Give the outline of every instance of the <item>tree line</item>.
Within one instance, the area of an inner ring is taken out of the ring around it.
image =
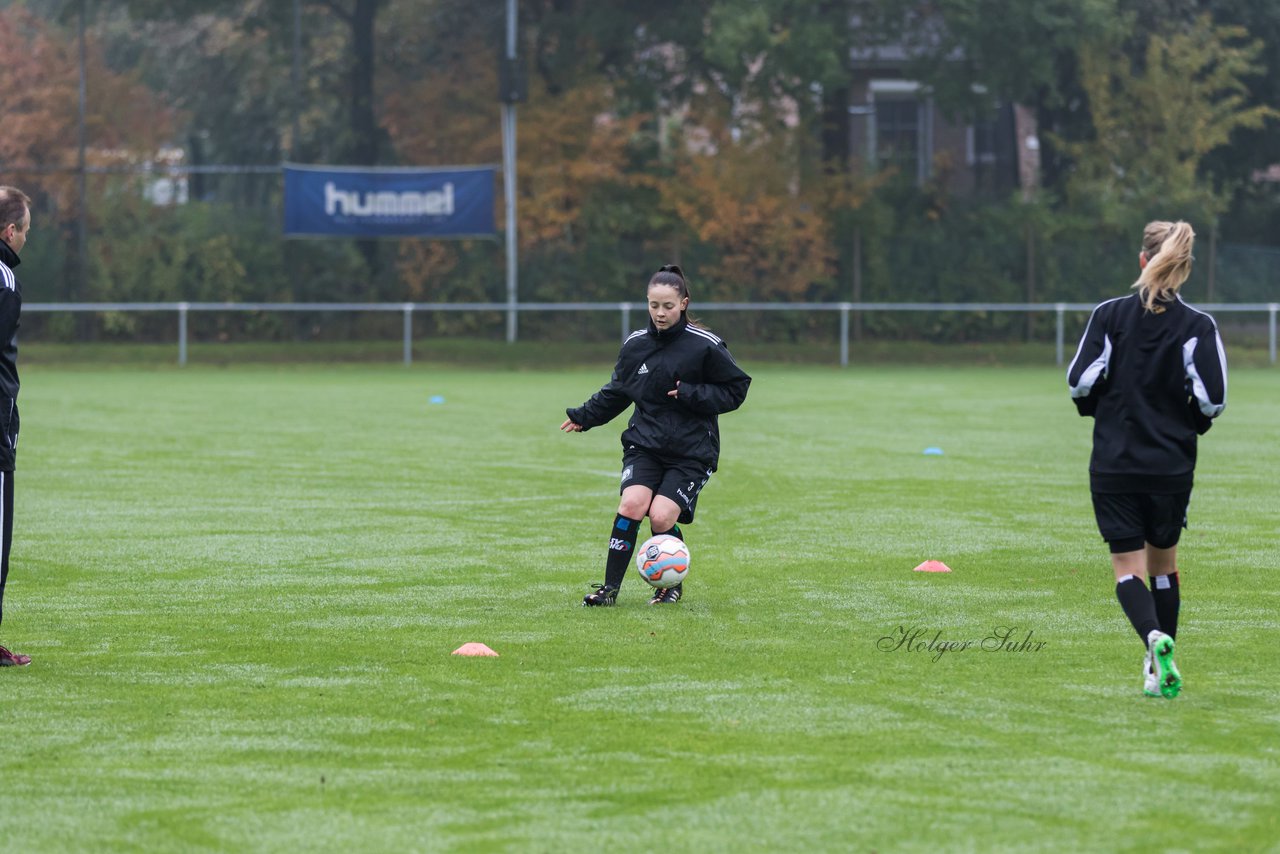
[[[650,0],[519,0],[519,46],[529,95],[518,107],[518,190],[522,300],[634,300],[657,265],[677,260],[691,271],[695,300],[1091,300],[1126,287],[1143,220],[1185,218],[1231,262],[1240,245],[1274,245],[1280,232],[1280,183],[1255,180],[1280,159],[1280,6],[1268,0]],[[37,228],[26,257],[52,300],[502,300],[504,254],[494,241],[287,241],[280,238],[281,181],[273,174],[193,173],[185,205],[157,205],[139,190],[153,176],[130,171],[165,149],[180,150],[187,166],[306,163],[453,165],[501,162],[498,59],[504,40],[506,0],[82,0],[42,4],[0,3],[8,85],[0,87],[0,173],[37,197]],[[917,182],[890,169],[872,170],[849,149],[850,56],[890,46],[902,49],[904,69],[954,122],[978,121],[996,103],[1023,105],[1039,128],[1041,175],[1036,192],[956,193],[941,178]],[[1261,299],[1279,283],[1245,265],[1216,285],[1220,298]],[[87,86],[83,130],[78,122],[81,25]],[[78,139],[86,141],[83,211]],[[439,321],[463,331],[470,321],[457,316]],[[87,226],[83,270],[77,245]]]

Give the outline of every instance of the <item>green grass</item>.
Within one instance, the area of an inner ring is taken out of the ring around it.
[[[1204,441],[1181,565],[1185,601],[1177,655],[1186,690],[1175,702],[1142,696],[1139,642],[1121,614],[1086,492],[1090,422],[1075,416],[1057,368],[807,368],[745,365],[757,377],[744,409],[723,418],[724,458],[687,533],[694,560],[683,603],[654,610],[633,574],[615,610],[576,606],[600,570],[616,497],[620,422],[581,436],[558,433],[564,406],[581,402],[608,376],[609,360],[590,368],[539,372],[420,366],[96,369],[34,364],[25,370],[14,560],[0,641],[34,656],[32,667],[0,672],[0,841],[10,851],[741,851],[1278,850],[1280,786],[1280,606],[1274,478],[1280,371],[1236,370],[1227,413]],[[1037,651],[884,651],[877,644],[904,628],[977,642],[1004,626],[1045,645]],[[470,660],[449,653],[472,640],[491,645],[502,657]],[[912,573],[928,557],[951,565],[951,575]]]
[[[510,370],[538,370],[611,366],[618,350],[616,340],[566,343],[523,339],[511,345],[502,340],[420,337],[413,342],[411,360],[414,364],[444,367],[475,367]],[[355,364],[397,366],[403,363],[403,343],[398,340],[196,342],[189,345],[188,360],[190,366],[221,367],[252,365]],[[924,341],[868,340],[850,343],[848,354],[851,366],[955,365],[1036,367],[1054,365],[1056,353],[1053,343],[1035,342],[936,343]],[[23,340],[21,360],[24,366],[72,368],[85,367],[176,367],[180,353],[176,343],[125,343],[110,341],[71,344]],[[840,358],[839,342],[834,338],[828,342],[780,343],[754,343],[730,342],[737,358],[754,364],[836,366]],[[1229,343],[1232,367],[1262,367],[1271,365],[1266,345],[1243,346],[1230,339]],[[1070,359],[1077,340],[1065,341],[1064,359]]]

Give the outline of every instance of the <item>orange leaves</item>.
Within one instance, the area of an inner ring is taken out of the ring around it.
[[[491,51],[476,44],[476,49],[462,54],[459,62],[438,65],[432,73],[411,79],[398,80],[390,87],[379,112],[381,122],[393,140],[403,162],[426,166],[464,165],[501,162],[501,146],[497,75]]]
[[[417,240],[401,242],[397,264],[399,276],[404,285],[405,298],[417,301],[444,300],[450,297],[445,292],[450,273],[456,268],[457,262],[456,250],[452,244],[440,241]],[[465,294],[461,298],[470,298]]]
[[[47,163],[50,157],[49,140],[74,142],[76,114],[76,68],[67,48],[42,32],[38,20],[19,5],[0,11],[0,43],[5,45],[5,85],[0,88],[0,115],[4,115],[4,133],[0,135],[0,159],[7,164],[32,164]]]
[[[578,237],[574,227],[590,193],[632,182],[627,167],[627,142],[644,121],[641,115],[613,116],[610,89],[599,82],[588,82],[553,98],[544,92],[536,93],[520,116],[518,168],[521,246],[530,247],[540,244],[573,245]]]
[[[615,117],[611,94],[604,82],[591,79],[552,97],[537,78],[531,81],[530,100],[517,106],[518,232],[522,249],[575,244],[575,227],[585,201],[594,190],[626,180],[626,144],[641,122],[640,117]],[[478,44],[474,50],[459,53],[459,62],[442,66],[438,72],[391,87],[383,105],[383,121],[404,162],[430,166],[501,163],[502,149],[496,66],[491,51]]]
[[[845,176],[801,178],[806,135],[795,123],[752,122],[751,131],[735,140],[727,114],[717,108],[693,103],[671,110],[661,123],[599,75],[584,73],[549,90],[542,75],[530,74],[529,100],[517,106],[519,240],[523,258],[576,255],[590,239],[610,239],[609,225],[621,224],[624,239],[650,240],[668,261],[672,246],[698,248],[698,299],[806,299],[815,282],[831,282],[838,257],[831,226],[831,212],[855,207],[862,198]],[[501,163],[500,103],[492,51],[479,43],[454,47],[451,62],[437,64],[427,75],[389,85],[381,114],[402,162],[426,165]],[[444,272],[457,261],[457,250],[407,246],[401,250],[402,271],[415,297],[447,288]],[[667,132],[692,112],[699,115],[673,134]]]
[[[811,284],[833,275],[836,254],[818,195],[804,193],[783,141],[769,140],[755,146],[724,141],[712,154],[685,154],[678,166],[676,179],[662,183],[661,191],[679,218],[716,252],[717,262],[699,270],[700,299],[804,299]]]
[[[51,195],[62,218],[74,216],[75,178],[69,172],[45,171],[70,169],[78,163],[78,108],[79,62],[76,41],[17,5],[0,10],[0,44],[5,44],[5,86],[0,88],[0,113],[4,118],[4,133],[0,135],[0,161],[26,191]],[[88,43],[86,68],[87,94],[86,139],[91,161],[150,160],[173,129],[173,113],[132,76],[119,74],[108,68],[102,55],[92,40]],[[24,173],[22,169],[33,167],[42,171]]]

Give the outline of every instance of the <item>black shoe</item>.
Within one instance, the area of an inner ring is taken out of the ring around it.
[[[649,602],[650,605],[659,604],[672,604],[678,602],[682,596],[682,583],[669,588],[661,589],[656,589],[652,597]]]
[[[583,606],[614,606],[619,591],[618,587],[605,584],[595,585],[595,592],[586,595],[583,600]]]

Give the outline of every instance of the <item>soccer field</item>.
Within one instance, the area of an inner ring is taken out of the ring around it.
[[[1280,579],[1276,487],[1280,370],[1236,370],[1225,415],[1204,439],[1182,556],[1183,612],[1177,646],[1185,692],[1173,702],[1142,696],[1140,643],[1117,606],[1106,550],[1093,525],[1086,474],[1091,422],[1077,416],[1055,368],[796,368],[744,365],[756,378],[744,409],[721,418],[724,455],[686,532],[694,560],[682,603],[654,609],[633,572],[615,609],[579,608],[589,581],[598,581],[616,502],[622,420],[580,436],[559,433],[565,406],[582,403],[609,375],[605,363],[592,370],[525,372],[430,367],[24,370],[13,563],[0,642],[34,656],[32,667],[0,671],[0,848],[9,851],[1154,851],[1276,851],[1280,840]],[[451,656],[465,642],[487,643],[500,658]],[[950,575],[912,572],[926,558],[946,562]]]

